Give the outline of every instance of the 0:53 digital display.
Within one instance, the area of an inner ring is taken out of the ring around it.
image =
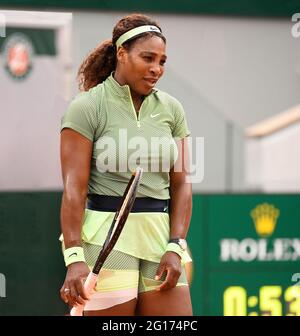
[[[241,286],[231,286],[226,288],[223,294],[223,310],[224,316],[292,316],[300,316],[300,285],[294,285],[286,288],[286,289],[281,286],[273,285],[266,285],[259,288],[257,296],[253,295],[248,295],[247,289]]]

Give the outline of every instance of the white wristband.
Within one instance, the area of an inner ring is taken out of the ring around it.
[[[166,250],[167,253],[169,251],[177,253],[180,257],[181,259],[182,257],[184,252],[178,244],[174,243],[168,243]]]
[[[73,263],[78,262],[85,262],[84,251],[83,253],[83,248],[79,246],[74,246],[76,247],[67,248],[69,249],[64,250],[64,255],[65,265],[67,266]]]

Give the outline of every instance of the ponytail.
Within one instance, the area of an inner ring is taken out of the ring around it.
[[[115,70],[116,66],[116,48],[113,44],[111,39],[104,41],[90,53],[82,63],[79,68],[77,76],[80,91],[87,91],[91,88],[101,83]]]

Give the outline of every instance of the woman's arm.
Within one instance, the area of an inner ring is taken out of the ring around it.
[[[61,226],[64,238],[65,248],[76,246],[81,246],[81,236],[82,220],[85,207],[90,170],[92,146],[92,142],[72,129],[64,129],[61,133],[61,164],[64,189],[61,210]]]
[[[187,175],[189,170],[188,143],[187,139],[185,138],[177,142],[178,152],[178,157],[176,162],[170,173],[170,238],[185,238],[187,234],[190,222],[192,207],[192,188]],[[159,279],[165,271],[167,271],[167,275],[166,279],[159,288],[159,290],[166,290],[175,287],[181,272],[181,258],[177,253],[169,251],[163,255],[158,271],[156,279]]]
[[[92,142],[74,130],[65,128],[61,133],[61,164],[64,189],[61,208],[61,227],[64,239],[65,249],[76,246],[81,246],[81,232],[89,180],[92,149]],[[76,303],[83,303],[82,299],[87,299],[83,289],[83,281],[88,274],[89,270],[87,266],[84,262],[76,262],[69,265],[65,281],[60,291],[62,299],[72,305]],[[65,292],[66,287],[69,291]]]
[[[189,158],[188,143],[187,138],[183,138],[177,143],[178,151],[178,158],[174,166],[170,172],[170,221],[171,225],[170,230],[170,238],[186,238],[187,233],[189,228],[192,210],[192,187],[188,177],[189,163]]]

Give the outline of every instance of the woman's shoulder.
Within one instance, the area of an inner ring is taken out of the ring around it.
[[[95,103],[100,102],[101,97],[101,93],[103,90],[103,84],[101,83],[94,87],[89,89],[88,91],[82,91],[76,94],[73,98],[71,102],[73,103],[74,102],[84,104],[82,105],[87,104],[89,105]]]
[[[164,103],[167,103],[173,105],[182,105],[179,100],[172,95],[162,90],[158,89],[157,88],[155,93],[158,98]]]
[[[172,95],[166,92],[159,89],[157,89],[155,93],[155,94],[164,105],[168,105],[173,109],[181,109],[183,108],[181,102],[176,98]]]
[[[103,89],[103,85],[99,84],[98,85],[92,88],[87,91],[82,91],[76,94],[71,100],[69,104],[68,109],[67,111],[71,111],[74,113],[93,113],[98,115],[100,113],[101,107],[101,99],[102,95],[101,92]]]
[[[66,112],[65,113],[62,118],[62,128],[67,127],[72,128],[76,130],[91,140],[94,140],[95,131],[98,130],[100,123],[105,124],[105,116],[102,112],[101,105],[101,100],[100,96],[99,91],[101,91],[101,86],[99,85],[87,91],[79,92],[71,101]]]

